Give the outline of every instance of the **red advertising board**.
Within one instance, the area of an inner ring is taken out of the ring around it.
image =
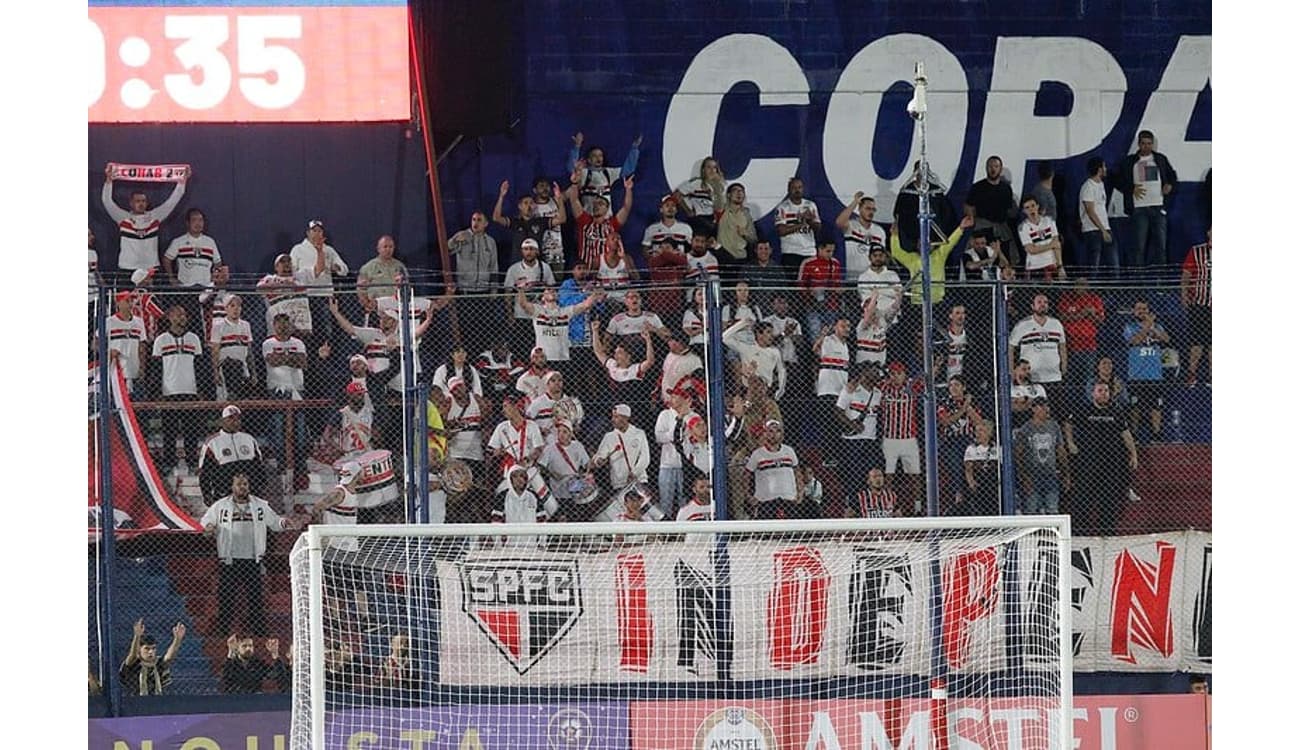
[[[971,750],[1046,750],[1057,747],[1049,739],[1048,727],[1057,717],[1039,705],[1020,699],[954,700],[947,702],[948,744],[942,745],[932,737],[931,701],[919,699],[895,700],[791,700],[655,702],[633,703],[630,717],[631,747],[640,750],[670,748],[769,750],[926,750],[943,747]],[[1208,695],[1141,695],[1137,696],[1084,696],[1074,698],[1074,748],[1081,750],[1209,750]]]
[[[409,51],[406,4],[290,5],[275,7],[271,1],[259,6],[210,7],[176,6],[127,7],[91,5],[87,25],[89,122],[328,122],[404,120],[410,118]]]

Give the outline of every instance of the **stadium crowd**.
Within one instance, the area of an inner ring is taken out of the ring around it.
[[[100,273],[93,232],[89,239],[91,358],[96,356],[95,286],[114,289],[102,330],[133,398],[158,419],[151,454],[164,476],[182,464],[199,475],[206,528],[222,561],[216,631],[230,636],[222,688],[235,693],[286,685],[293,654],[272,637],[259,658],[253,636],[266,637],[261,584],[268,531],[294,530],[312,520],[340,523],[401,519],[400,502],[373,507],[359,500],[378,455],[401,481],[403,360],[428,390],[425,437],[435,522],[712,519],[711,470],[726,465],[730,519],[924,515],[922,407],[924,346],[935,354],[941,513],[999,514],[1003,463],[1015,465],[1018,513],[1071,512],[1083,533],[1114,533],[1139,462],[1138,443],[1166,439],[1166,389],[1210,381],[1210,236],[1182,261],[1176,315],[1143,292],[1113,294],[1090,279],[1154,282],[1166,275],[1164,212],[1151,209],[1178,181],[1148,132],[1109,183],[1105,163],[1093,159],[1074,214],[1062,208],[1047,164],[1017,201],[996,156],[965,197],[959,219],[942,185],[929,178],[939,235],[931,245],[936,340],[921,339],[921,260],[915,228],[922,174],[901,192],[892,227],[875,222],[876,200],[860,191],[836,215],[824,215],[793,176],[766,232],[747,207],[745,185],[727,179],[717,159],[705,157],[696,175],[660,198],[639,243],[621,233],[634,206],[639,138],[618,168],[578,133],[568,156],[567,187],[543,176],[515,194],[514,216],[504,213],[512,185],[501,182],[495,204],[449,238],[453,280],[435,296],[413,296],[405,332],[400,288],[416,280],[387,234],[356,273],[330,244],[323,221],[309,220],[303,238],[254,279],[233,277],[198,207],[184,213],[185,230],[158,253],[158,230],[186,191],[184,179],[157,209],[143,189],[130,192],[127,210],[117,205],[110,174],[102,202],[120,230],[117,271]],[[1010,408],[1014,457],[1001,456],[991,293],[993,279],[1008,280]],[[280,470],[292,469],[293,490],[306,490],[308,457],[336,468],[339,481],[310,506],[273,508],[261,498]],[[121,677],[143,693],[166,689],[169,663],[138,630]],[[1108,221],[1106,188],[1121,190],[1135,225],[1134,264],[1123,269]],[[711,445],[706,367],[710,336],[721,343],[724,445]],[[721,279],[720,330],[710,331],[702,279]],[[404,642],[399,634],[391,644],[389,679],[401,682]],[[232,621],[240,588],[249,614],[242,629]],[[349,660],[342,646],[329,659]]]

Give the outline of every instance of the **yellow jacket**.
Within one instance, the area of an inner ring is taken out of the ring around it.
[[[945,295],[944,270],[948,256],[962,238],[963,230],[960,226],[952,232],[944,243],[931,248],[930,257],[932,303],[939,303]],[[922,304],[921,253],[904,250],[899,241],[897,234],[891,233],[890,242],[891,256],[908,270],[910,275],[909,290],[912,303],[918,305]]]

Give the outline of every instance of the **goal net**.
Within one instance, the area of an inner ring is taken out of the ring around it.
[[[1069,527],[1067,517],[1035,517],[756,522],[311,527],[291,553],[295,640],[291,748],[556,748],[861,749],[1071,748],[1070,678]]]

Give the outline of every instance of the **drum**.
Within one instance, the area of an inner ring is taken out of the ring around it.
[[[399,499],[400,491],[394,471],[390,450],[375,450],[340,459],[334,466],[336,473],[347,460],[357,461],[362,467],[361,478],[356,488],[357,508],[372,508],[382,506]]]
[[[462,494],[470,489],[474,479],[472,469],[465,461],[451,457],[446,462],[441,473],[442,488],[449,494],[454,495]]]

